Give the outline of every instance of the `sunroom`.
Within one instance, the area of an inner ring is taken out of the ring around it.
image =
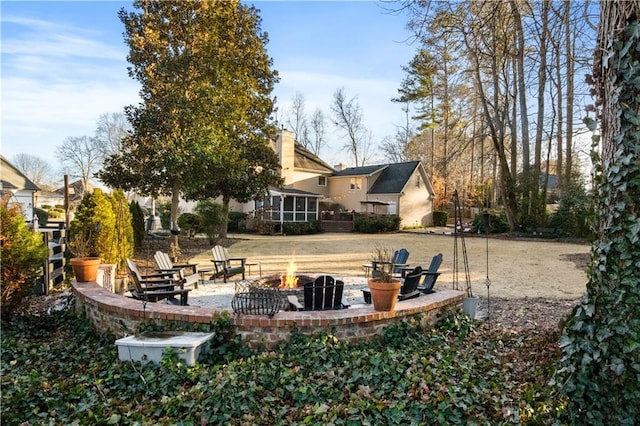
[[[256,212],[263,212],[262,216],[263,220],[269,220],[276,223],[291,222],[306,222],[318,220],[318,201],[323,197],[322,195],[300,190],[290,188],[270,189],[269,194],[264,200],[256,200],[254,208]]]

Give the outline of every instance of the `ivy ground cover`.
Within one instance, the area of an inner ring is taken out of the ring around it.
[[[198,331],[217,331],[216,349],[191,368],[180,362],[175,354],[166,351],[161,364],[118,362],[114,336],[97,333],[70,308],[42,317],[20,317],[2,326],[2,394],[1,415],[3,424],[185,424],[277,425],[310,424],[360,425],[365,424],[474,424],[551,423],[563,404],[547,385],[558,356],[556,331],[516,333],[470,323],[464,316],[448,317],[431,330],[421,330],[417,319],[388,329],[385,335],[373,342],[354,345],[339,341],[329,333],[310,337],[296,334],[291,340],[270,351],[248,350],[235,336],[230,319],[224,315]]]

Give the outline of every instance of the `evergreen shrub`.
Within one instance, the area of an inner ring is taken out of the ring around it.
[[[356,232],[369,233],[373,233],[394,232],[399,230],[401,218],[398,216],[382,216],[356,215],[354,225],[354,229]]]
[[[27,226],[19,207],[8,207],[9,195],[4,195],[0,207],[0,214],[2,226],[0,228],[0,256],[2,260],[1,277],[1,304],[2,308],[1,313],[3,318],[9,316],[26,296],[30,295],[33,291],[35,280],[39,275],[44,261],[47,255],[47,249],[39,232],[32,232]]]
[[[446,226],[448,221],[449,215],[450,214],[446,211],[434,211],[433,214],[433,222],[434,226]]]

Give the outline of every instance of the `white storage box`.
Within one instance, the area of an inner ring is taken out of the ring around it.
[[[201,353],[206,353],[209,349],[210,344],[209,340],[213,337],[215,333],[164,331],[162,332],[147,332],[118,339],[115,343],[118,348],[119,359],[123,361],[160,362],[165,348],[172,347],[175,353],[189,365],[194,365]]]

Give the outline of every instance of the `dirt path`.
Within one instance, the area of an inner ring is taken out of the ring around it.
[[[453,288],[454,238],[450,235],[402,232],[395,234],[375,235],[361,234],[323,234],[303,236],[265,236],[240,234],[232,237],[234,242],[229,248],[230,255],[247,257],[248,261],[260,263],[263,275],[284,272],[290,260],[294,260],[300,272],[320,272],[344,275],[364,275],[362,264],[369,263],[373,248],[377,245],[384,245],[395,249],[404,247],[410,251],[409,264],[427,266],[434,255],[441,252],[445,255],[438,284],[441,288]],[[482,296],[487,294],[486,279],[489,275],[491,296],[499,298],[526,298],[579,299],[585,290],[587,279],[585,271],[590,251],[590,245],[544,241],[491,238],[487,241],[484,237],[468,236],[464,238],[469,268],[469,274],[473,292]],[[198,253],[184,253],[192,262],[209,263],[211,257],[207,248],[203,245]],[[459,270],[458,279],[460,286],[464,288],[465,278],[463,248],[459,238],[458,245]],[[251,274],[258,274],[254,267]]]

